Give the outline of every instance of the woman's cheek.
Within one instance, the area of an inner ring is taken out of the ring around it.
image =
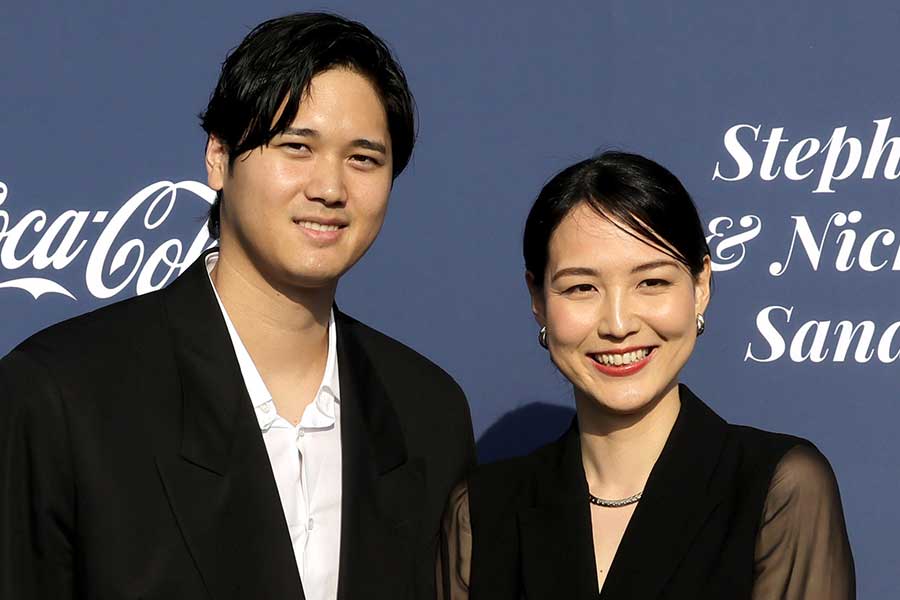
[[[595,325],[595,312],[588,302],[578,303],[562,300],[548,304],[547,323],[549,334],[557,345],[568,346],[578,346],[588,337]]]
[[[695,325],[696,317],[693,312],[693,299],[676,296],[666,299],[666,301],[649,303],[646,307],[644,321],[649,325],[661,336],[667,338],[680,337],[689,332]]]

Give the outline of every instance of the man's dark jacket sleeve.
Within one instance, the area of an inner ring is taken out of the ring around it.
[[[73,533],[75,524],[74,485],[65,410],[58,390],[44,367],[21,351],[15,351],[0,361],[0,598],[11,600],[52,599],[66,600],[73,597],[74,577]]]

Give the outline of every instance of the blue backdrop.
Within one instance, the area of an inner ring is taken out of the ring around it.
[[[614,148],[645,153],[673,170],[693,194],[709,230],[717,271],[707,330],[682,378],[728,420],[809,437],[829,456],[840,481],[862,598],[900,598],[895,540],[900,532],[898,357],[900,353],[900,214],[897,209],[900,153],[896,48],[900,11],[895,0],[849,3],[833,0],[757,3],[739,9],[733,3],[654,1],[450,3],[336,1],[328,5],[262,0],[255,2],[70,3],[4,2],[0,17],[0,356],[33,332],[53,322],[163,284],[206,244],[202,219],[209,200],[202,160],[205,138],[197,123],[226,52],[262,19],[304,9],[328,9],[362,20],[391,43],[407,72],[419,105],[420,135],[412,164],[396,184],[388,221],[374,248],[341,284],[338,301],[344,310],[422,351],[454,375],[469,395],[482,460],[519,453],[559,434],[572,414],[571,390],[538,346],[523,277],[519,240],[529,204],[551,173],[598,150]]]

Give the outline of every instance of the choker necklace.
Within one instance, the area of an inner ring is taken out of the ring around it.
[[[589,492],[589,499],[590,503],[601,507],[616,508],[633,504],[640,500],[643,492],[642,491],[626,498],[615,500],[609,500],[600,498],[595,496]]]

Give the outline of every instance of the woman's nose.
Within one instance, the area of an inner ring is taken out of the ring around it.
[[[619,292],[607,295],[601,307],[597,325],[598,333],[601,337],[609,337],[619,339],[623,339],[637,330],[638,326],[631,304],[624,293]]]

